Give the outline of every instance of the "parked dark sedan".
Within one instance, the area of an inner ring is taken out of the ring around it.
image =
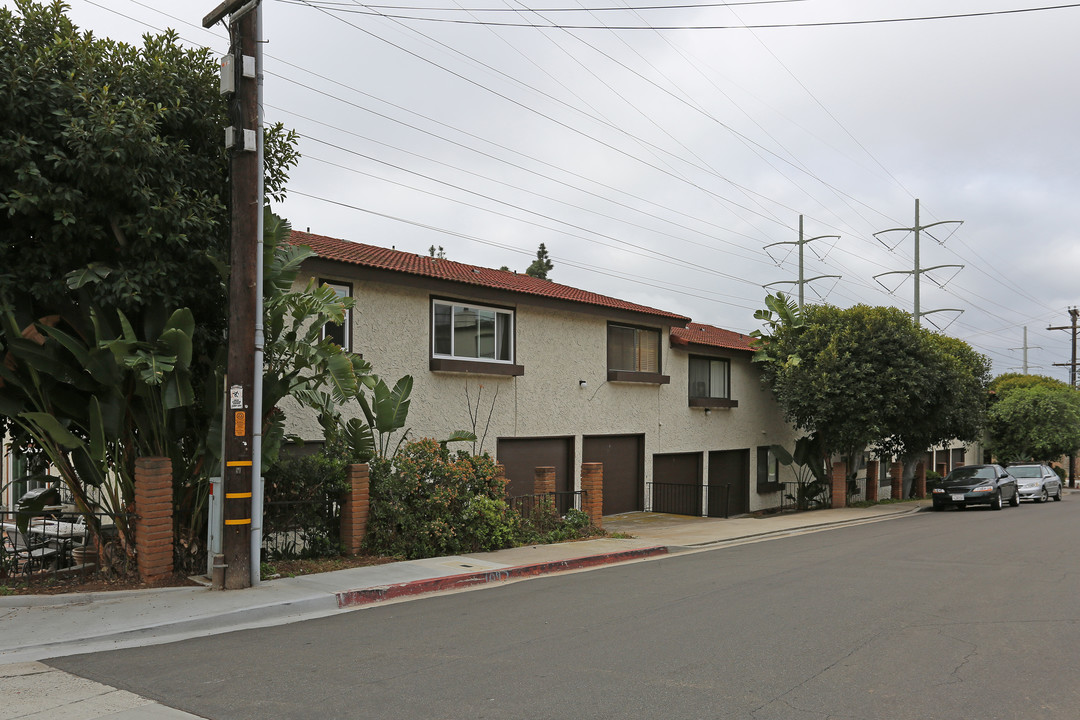
[[[959,467],[948,474],[932,492],[934,510],[940,510],[950,505],[963,509],[970,505],[984,504],[989,505],[991,509],[1000,510],[1006,501],[1014,507],[1019,505],[1020,498],[1016,479],[1002,466],[994,464]]]

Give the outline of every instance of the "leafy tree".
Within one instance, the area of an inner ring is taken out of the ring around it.
[[[800,312],[782,293],[768,302],[769,308],[754,315],[765,321],[770,334],[757,332],[755,360],[761,364],[763,382],[772,389],[788,420],[801,429],[819,434],[824,451],[843,455],[853,476],[865,448],[876,440],[894,433],[894,422],[905,413],[910,398],[921,390],[919,359],[911,350],[918,346],[919,334],[909,315],[897,309],[859,305],[844,310],[828,305],[806,306]]]
[[[529,265],[525,272],[528,276],[544,279],[548,279],[548,274],[554,267],[544,243],[540,243],[535,260]]]
[[[840,453],[846,460],[852,477],[865,448],[874,443],[890,454],[911,457],[952,438],[973,439],[981,432],[985,415],[989,362],[963,342],[918,328],[908,314],[897,309],[859,305],[845,310],[826,305],[799,307],[789,298],[780,294],[766,298],[767,308],[754,314],[766,327],[754,333],[755,359],[761,366],[763,383],[772,389],[788,419],[799,428],[816,434],[825,453]]]
[[[225,337],[228,240],[228,157],[221,144],[221,130],[228,122],[226,100],[218,93],[218,64],[209,51],[181,48],[173,31],[146,36],[138,47],[81,33],[65,15],[66,5],[17,0],[14,11],[0,7],[0,301],[6,320],[0,328],[0,353],[10,374],[0,386],[0,430],[13,429],[17,444],[52,442],[49,459],[79,491],[105,477],[120,506],[129,498],[124,474],[137,453],[167,454],[173,459],[179,527],[199,512],[198,497],[205,497],[207,427],[219,416],[221,353]],[[282,199],[289,169],[297,163],[296,136],[276,124],[265,137],[267,198]],[[160,345],[167,320],[182,311],[191,337],[182,352]],[[119,396],[105,393],[107,365],[100,359],[110,345],[120,363]],[[169,383],[170,371],[158,361],[182,356],[186,392]],[[138,419],[154,406],[153,423]]]
[[[446,255],[445,250],[443,246],[439,246],[431,245],[429,248],[429,256],[436,259],[446,259]]]
[[[1018,387],[1008,391],[989,408],[988,447],[997,459],[1007,462],[1024,461],[1050,461],[1080,450],[1080,394],[1068,387],[1054,387],[1048,384],[1038,384],[1028,387]]]
[[[994,378],[990,383],[989,388],[999,399],[1013,390],[1037,387],[1045,387],[1053,389],[1072,389],[1069,384],[1047,376],[1015,373],[1004,373]]]
[[[970,443],[980,438],[986,425],[989,402],[988,386],[990,375],[990,361],[965,342],[921,328],[919,345],[913,349],[921,368],[919,372],[920,389],[908,397],[908,406],[900,415],[886,423],[894,432],[877,443],[882,455],[898,457],[904,464],[905,494],[910,488],[917,463],[928,448],[945,445],[954,439]]]

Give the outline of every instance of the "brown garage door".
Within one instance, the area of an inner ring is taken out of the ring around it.
[[[536,467],[554,467],[556,472],[556,491],[560,492],[572,489],[573,470],[573,437],[556,437],[554,438],[498,438],[496,454],[498,462],[503,464],[508,481],[507,492],[510,497],[532,494]]]
[[[709,462],[708,481],[709,485],[708,502],[708,517],[726,517],[749,512],[750,456],[750,449],[725,451],[713,451],[709,453]]]
[[[605,435],[601,436],[584,436],[583,441],[583,463],[603,463],[603,502],[602,513],[606,515],[643,510],[644,450],[644,438],[640,435]]]
[[[701,516],[702,453],[697,453],[653,454],[652,510],[656,512]]]

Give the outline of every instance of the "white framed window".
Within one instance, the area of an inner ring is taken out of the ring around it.
[[[432,305],[432,357],[507,363],[514,363],[514,312],[510,310],[434,299]]]
[[[351,308],[346,308],[344,315],[344,322],[340,325],[336,323],[328,323],[323,327],[321,337],[330,339],[344,350],[351,351]],[[332,289],[339,298],[352,298],[352,284],[321,279],[321,283]]]
[[[730,361],[726,359],[690,356],[689,361],[689,383],[688,394],[690,398],[705,398],[730,399]]]

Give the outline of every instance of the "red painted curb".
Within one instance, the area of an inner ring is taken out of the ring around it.
[[[578,569],[667,554],[669,549],[665,546],[649,547],[590,556],[518,566],[495,570],[461,574],[374,587],[336,592],[339,609],[369,604],[385,600],[431,592],[464,588],[487,583],[534,576],[555,572]]]

